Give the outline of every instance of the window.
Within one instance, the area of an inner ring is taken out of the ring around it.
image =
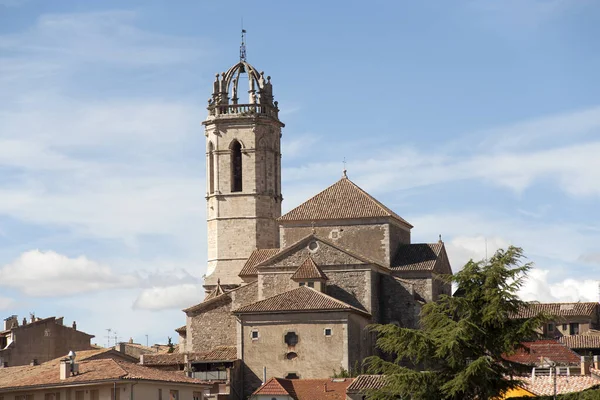
[[[324,334],[327,338],[328,337],[332,336],[332,329],[330,328],[325,328],[324,330]]]
[[[98,400],[100,399],[99,394],[99,390],[97,389],[93,390],[90,390],[90,400]]]
[[[203,397],[202,393],[198,392],[193,392],[193,400],[202,400],[203,398]]]
[[[566,325],[568,324],[563,324],[562,326],[562,330],[565,331],[567,331],[568,326]]]
[[[308,287],[313,288],[314,288],[314,282],[308,282]]]
[[[85,395],[84,391],[76,391],[75,394],[75,400],[84,400],[84,393]]]
[[[241,145],[236,139],[231,146],[231,192],[242,192],[242,160]]]
[[[293,331],[287,333],[284,338],[285,343],[289,346],[295,346],[298,342],[298,335],[294,332]]]
[[[258,340],[259,336],[259,334],[258,330],[252,330],[251,333],[251,339],[254,340]]]
[[[305,282],[301,282],[300,281],[299,286],[305,286]]]
[[[293,352],[290,352],[286,354],[286,359],[289,360],[293,360],[297,358],[298,357],[297,353]]]
[[[575,335],[579,334],[579,323],[570,323],[569,334],[571,335]]]
[[[286,375],[285,379],[299,379],[299,375],[297,373],[293,372],[292,372]]]
[[[158,391],[158,400],[163,400],[162,395],[162,389],[159,388]]]
[[[208,178],[209,186],[209,194],[211,194],[215,192],[214,183],[215,176],[214,169],[214,147],[212,143],[213,142],[209,142],[208,151],[208,166],[209,180]]]
[[[114,400],[120,400],[120,387],[119,386],[111,388],[111,399]]]
[[[549,323],[547,327],[548,332],[554,332],[554,329],[555,327],[553,323]]]
[[[58,392],[54,392],[56,393],[46,393],[44,397],[44,400],[60,400],[60,393]]]
[[[178,390],[170,390],[169,395],[169,400],[179,400],[179,394]]]

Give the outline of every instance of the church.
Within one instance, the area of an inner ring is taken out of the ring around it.
[[[411,243],[411,224],[362,189],[343,172],[341,179],[282,216],[281,157],[282,123],[279,118],[278,102],[274,100],[271,78],[258,70],[241,57],[240,61],[226,72],[216,75],[205,121],[208,248],[208,260],[204,301],[185,309],[186,324],[176,330],[179,334],[179,352],[194,360],[194,354],[228,354],[227,360],[212,360],[190,365],[193,371],[206,372],[218,365],[232,370],[228,378],[234,392],[246,396],[271,377],[297,379],[329,377],[342,370],[350,371],[359,366],[365,357],[375,354],[375,336],[367,327],[374,323],[395,324],[405,327],[417,327],[421,306],[451,292],[450,285],[438,279],[438,275],[452,273],[443,242]],[[241,87],[247,81],[247,92]]]

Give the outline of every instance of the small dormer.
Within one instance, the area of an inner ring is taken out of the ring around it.
[[[300,266],[295,272],[292,276],[291,279],[298,283],[299,286],[307,286],[321,292],[325,292],[326,280],[328,280],[327,276],[323,272],[309,256]]]

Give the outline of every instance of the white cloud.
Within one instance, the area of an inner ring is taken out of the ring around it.
[[[481,235],[472,237],[466,236],[455,236],[450,241],[445,243],[447,252],[454,272],[458,271],[470,260],[478,261],[491,257],[499,248],[507,248],[511,243],[500,237],[486,237]]]
[[[156,310],[175,309],[182,309],[199,303],[204,297],[204,290],[200,284],[181,284],[172,286],[160,287],[153,287],[142,291],[133,304],[134,309]]]
[[[14,299],[0,296],[0,310],[4,310],[8,309],[14,305],[15,303]]]
[[[140,280],[139,276],[123,273],[119,274],[113,271],[108,267],[95,262],[83,256],[72,258],[50,251],[43,252],[38,250],[32,250],[24,253],[12,262],[0,268],[0,285],[18,289],[28,296],[40,297],[47,296],[62,296],[116,288],[130,288],[138,286]]]
[[[549,279],[552,275],[552,271],[545,269],[531,269],[525,284],[520,291],[520,297],[528,301],[553,302],[575,302],[580,301],[597,302],[599,294],[599,281],[591,279],[579,280],[571,278],[555,282],[550,282]]]

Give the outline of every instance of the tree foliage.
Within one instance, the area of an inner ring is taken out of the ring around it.
[[[386,387],[370,392],[368,398],[373,400],[396,399],[427,400],[492,399],[519,383],[510,377],[522,370],[522,366],[503,360],[502,354],[511,354],[519,348],[521,342],[539,338],[538,328],[549,319],[548,315],[541,314],[529,319],[517,318],[519,311],[528,306],[517,295],[532,264],[522,262],[523,252],[521,248],[511,246],[505,250],[498,250],[490,260],[469,261],[461,271],[451,276],[438,277],[459,287],[454,296],[441,296],[437,302],[425,304],[421,311],[421,330],[403,328],[392,325],[374,325],[373,329],[378,333],[377,346],[386,355],[382,358],[375,356],[367,359],[366,363],[370,373],[386,375]]]

